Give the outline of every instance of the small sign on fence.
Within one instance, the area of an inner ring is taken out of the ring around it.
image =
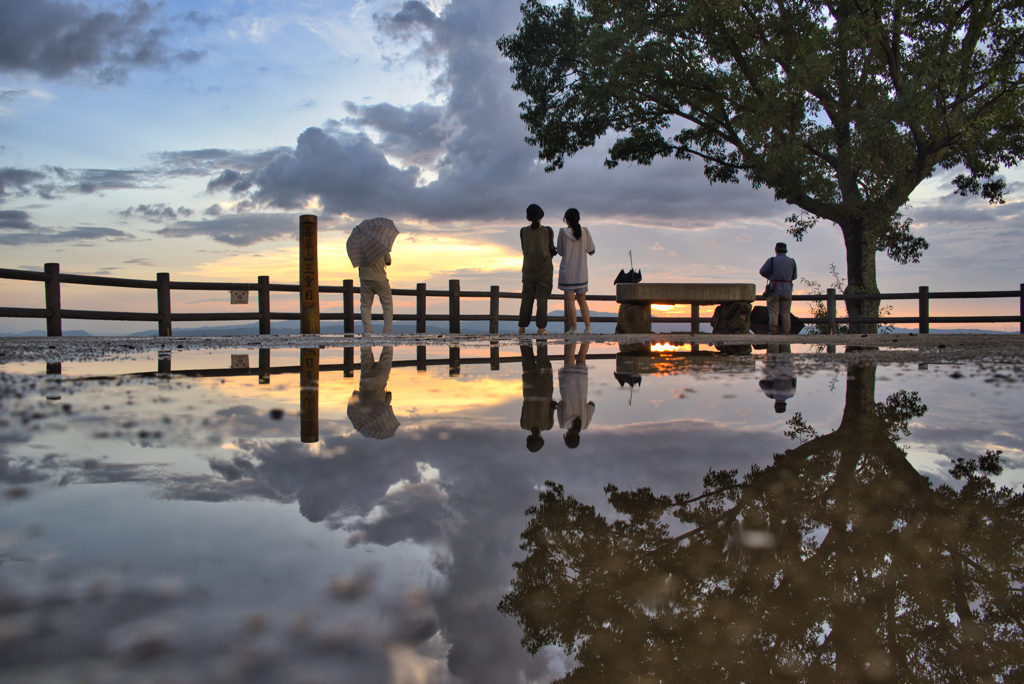
[[[249,356],[244,354],[238,355],[233,354],[231,357],[231,369],[249,369]]]
[[[248,297],[249,293],[248,290],[230,290],[231,300],[231,304],[248,304]]]

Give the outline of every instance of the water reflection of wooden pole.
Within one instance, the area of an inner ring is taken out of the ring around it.
[[[315,443],[319,441],[319,421],[318,398],[319,370],[319,349],[300,349],[300,407],[301,439],[302,443]]]
[[[320,334],[320,318],[318,276],[317,238],[317,215],[301,215],[300,220],[300,294],[301,334]]]
[[[490,346],[490,366],[491,370],[500,370],[499,349],[497,343],[492,342]]]
[[[343,350],[343,373],[344,377],[349,378],[354,377],[354,347],[345,347]]]
[[[271,350],[269,348],[265,349],[261,348],[259,351],[259,357],[258,384],[270,384],[270,369],[271,361],[270,354]]]
[[[460,375],[460,368],[461,364],[460,357],[460,347],[449,347],[449,377],[456,377]]]
[[[169,374],[172,369],[172,356],[170,351],[162,351],[158,353],[158,373]]]
[[[55,363],[46,363],[46,377],[43,384],[43,394],[47,400],[57,400],[62,399],[60,383],[60,376],[62,372],[62,367],[60,362]]]
[[[427,361],[426,346],[417,346],[416,359],[416,368],[418,372],[426,372],[427,366]]]

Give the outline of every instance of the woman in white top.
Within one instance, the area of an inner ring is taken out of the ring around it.
[[[559,231],[557,242],[557,252],[562,258],[559,269],[558,288],[564,291],[565,305],[565,333],[575,334],[577,330],[576,302],[579,302],[580,310],[585,326],[585,334],[592,334],[590,323],[590,314],[585,295],[588,289],[588,279],[587,256],[595,253],[595,247],[588,229],[580,225],[580,215],[578,209],[570,208],[565,213],[563,220],[567,226]]]

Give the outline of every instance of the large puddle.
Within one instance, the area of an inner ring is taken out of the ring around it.
[[[802,363],[807,355],[780,349],[738,356],[673,349],[619,355],[618,345],[556,345],[486,349],[382,348],[178,351],[107,361],[0,365],[0,674],[4,681],[293,682],[469,682],[1020,681],[1024,659],[1024,444],[1022,384],[996,366],[898,364]]]

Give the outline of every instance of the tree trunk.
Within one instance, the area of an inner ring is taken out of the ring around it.
[[[876,240],[872,238],[872,232],[867,229],[862,220],[840,225],[844,235],[847,258],[847,284],[844,294],[878,294],[876,266]],[[846,300],[847,315],[852,318],[879,318],[880,300]],[[850,334],[876,334],[879,326],[874,323],[850,324]]]

